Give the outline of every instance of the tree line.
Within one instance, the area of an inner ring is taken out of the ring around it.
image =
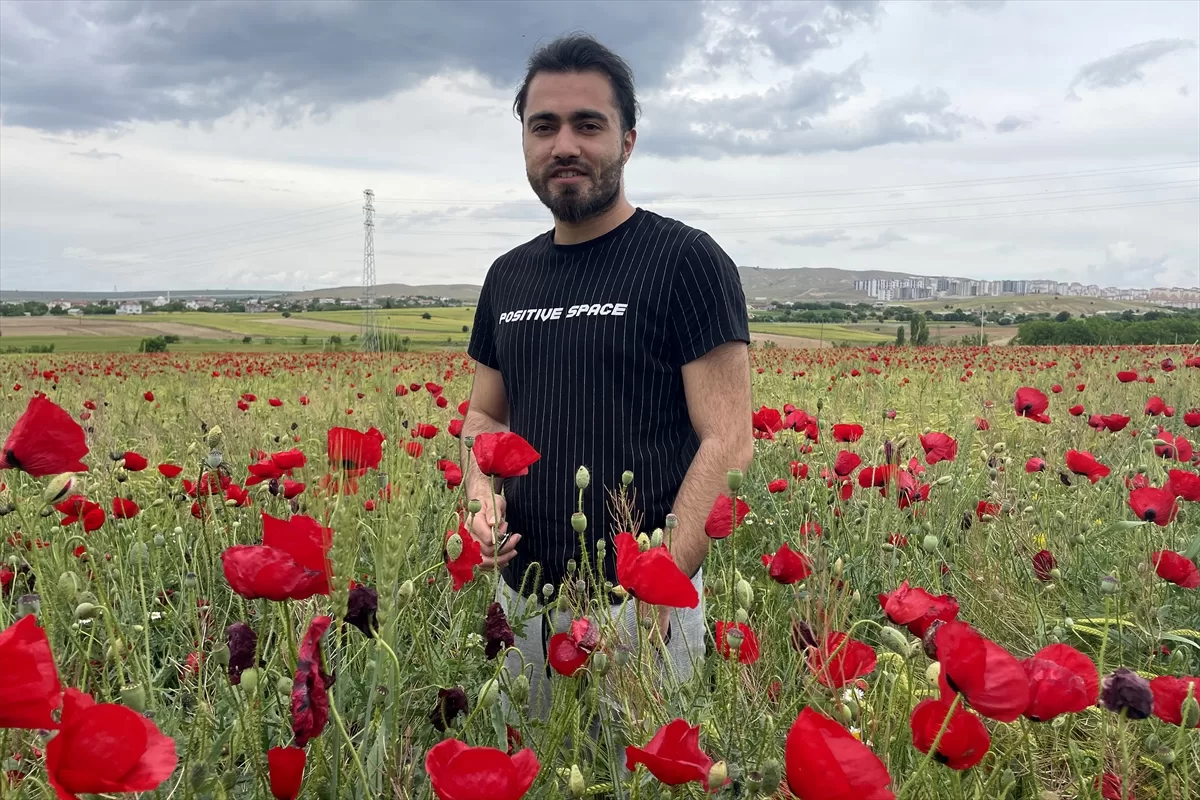
[[[1152,319],[1128,317],[1111,318],[1102,316],[1050,321],[1029,321],[1018,326],[1018,335],[1014,343],[1025,345],[1107,345],[1128,344],[1139,345],[1200,343],[1200,312],[1167,316],[1156,315]]]

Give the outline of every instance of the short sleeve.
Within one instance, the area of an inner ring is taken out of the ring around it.
[[[493,312],[493,284],[490,272],[483,283],[472,326],[467,351],[468,355],[475,361],[493,369],[500,369],[495,346],[495,318]]]
[[[699,358],[718,346],[733,341],[750,342],[749,321],[745,297],[736,264],[707,233],[701,233],[683,253],[676,274],[673,290],[672,321],[677,332],[679,363],[685,364]]]

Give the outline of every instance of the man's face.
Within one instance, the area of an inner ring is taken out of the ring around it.
[[[526,101],[523,132],[523,145],[528,179],[537,196],[559,220],[572,223],[582,222],[612,208],[620,196],[624,164],[632,150],[636,134],[633,130],[623,134],[619,111],[615,105],[612,88],[606,76],[597,72],[579,73],[540,73],[531,81]]]

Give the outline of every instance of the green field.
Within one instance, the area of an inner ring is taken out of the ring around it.
[[[886,326],[883,332],[877,333],[870,329],[875,326],[852,326],[829,324],[823,325],[812,323],[790,323],[750,322],[751,333],[772,334],[783,336],[806,338],[817,340],[873,344],[894,341],[894,327],[891,334],[886,333]]]
[[[917,310],[946,311],[957,309],[976,312],[981,308],[986,310],[1007,311],[1014,313],[1043,313],[1056,314],[1061,311],[1067,311],[1074,316],[1131,309],[1136,310],[1151,310],[1160,308],[1152,304],[1129,301],[1113,301],[1096,298],[1082,297],[1025,295],[1027,296],[1011,296],[968,298],[922,301],[904,301],[900,304]]]

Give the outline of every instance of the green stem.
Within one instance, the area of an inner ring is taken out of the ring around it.
[[[352,758],[360,777],[364,791],[369,784],[365,770],[354,744],[345,727],[340,714],[337,709],[337,704],[331,690],[328,690],[331,715],[333,716],[337,727],[348,746],[350,750]]]

